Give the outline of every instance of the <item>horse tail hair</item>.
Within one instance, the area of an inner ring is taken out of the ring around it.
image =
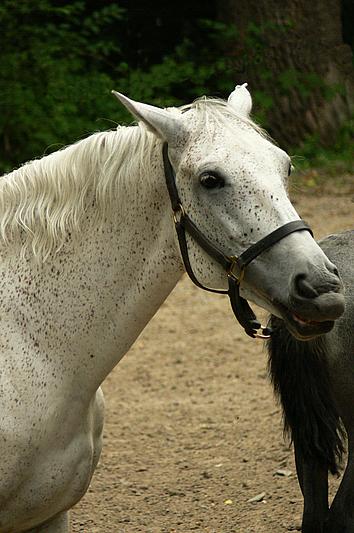
[[[283,321],[273,316],[269,322],[274,332],[267,344],[269,356],[268,368],[275,393],[279,400],[283,410],[284,432],[294,444],[297,450],[305,460],[313,460],[325,466],[333,474],[339,474],[344,451],[344,431],[333,394],[328,365],[326,339],[322,337],[309,341],[298,341],[287,330]]]

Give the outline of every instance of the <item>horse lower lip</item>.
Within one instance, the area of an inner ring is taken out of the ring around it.
[[[334,325],[334,321],[314,321],[308,320],[292,312],[288,317],[288,328],[294,337],[300,340],[309,340],[318,336],[328,333],[332,329]]]
[[[320,324],[320,322],[306,319],[294,313],[292,313],[292,317],[294,320],[302,325],[316,325]]]

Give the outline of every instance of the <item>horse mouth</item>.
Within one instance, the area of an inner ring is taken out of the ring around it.
[[[329,320],[321,321],[311,320],[300,315],[294,312],[288,311],[285,314],[284,319],[285,323],[291,334],[299,340],[309,340],[318,336],[329,332],[333,328],[334,324],[334,320]]]

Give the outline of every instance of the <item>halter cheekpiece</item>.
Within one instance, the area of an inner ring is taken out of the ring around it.
[[[176,183],[175,173],[168,156],[168,145],[164,142],[163,149],[163,160],[166,183],[170,198],[173,214],[173,218],[178,238],[181,254],[186,271],[190,278],[198,287],[210,292],[224,294],[229,296],[232,309],[237,319],[251,338],[269,338],[272,332],[270,328],[261,325],[246,300],[240,296],[239,287],[244,275],[246,266],[263,252],[282,239],[293,232],[307,230],[313,235],[309,226],[302,220],[292,221],[278,228],[248,248],[239,256],[230,256],[225,254],[206,237],[197,227],[185,211],[179,196]],[[226,273],[228,281],[228,290],[221,290],[209,288],[200,283],[194,273],[190,263],[186,236],[186,232],[193,238],[204,251],[221,265]]]

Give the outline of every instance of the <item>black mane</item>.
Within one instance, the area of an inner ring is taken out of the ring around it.
[[[312,341],[302,342],[295,339],[287,330],[282,320],[272,316],[270,324],[274,332],[267,345],[269,356],[269,371],[274,390],[280,401],[283,410],[284,422],[284,432],[288,434],[304,458],[315,460],[321,464],[325,465],[332,474],[338,474],[344,450],[344,432],[332,391],[326,355],[326,340],[325,336],[319,338]]]

